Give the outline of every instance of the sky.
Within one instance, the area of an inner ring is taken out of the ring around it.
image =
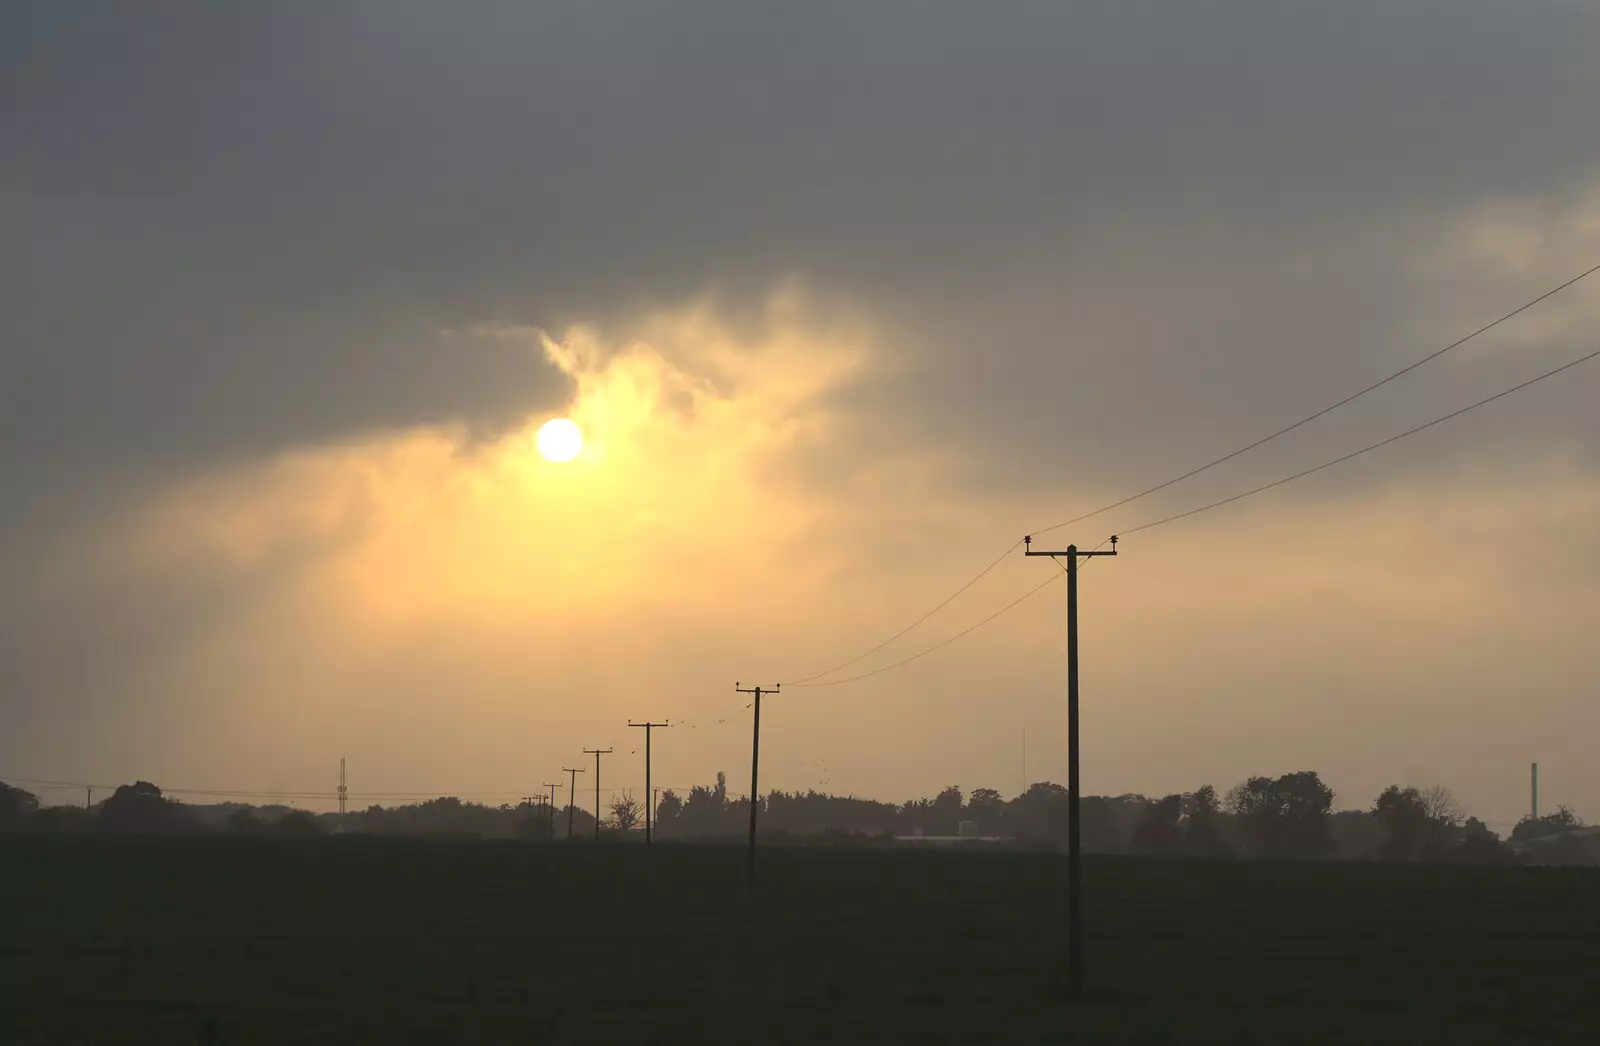
[[[472,4],[376,1],[256,6],[13,3],[0,23],[0,777],[207,789],[327,791],[346,757],[353,791],[522,797],[558,780],[608,746],[602,786],[643,790],[642,719],[678,724],[654,736],[654,784],[749,786],[750,714],[733,684],[787,684],[763,702],[761,788],[812,788],[889,799],[1065,778],[1064,590],[1057,567],[1006,549],[1021,538],[1167,480],[1328,406],[1600,263],[1600,10],[1566,0],[1273,2]],[[1157,795],[1303,769],[1319,770],[1344,809],[1366,807],[1386,784],[1442,785],[1502,832],[1528,809],[1528,763],[1541,764],[1541,799],[1600,819],[1594,626],[1600,604],[1600,361],[1385,449],[1235,504],[1130,536],[1082,577],[1084,789]],[[1198,477],[1040,539],[1086,546],[1383,439],[1594,350],[1600,273],[1367,397]],[[794,685],[882,643],[999,558],[982,580],[895,642],[822,681],[847,680],[912,656],[1044,587],[972,633],[906,665],[833,686]],[[534,452],[537,426],[565,415],[585,430],[585,454],[561,466]]]

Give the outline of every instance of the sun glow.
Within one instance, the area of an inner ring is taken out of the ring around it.
[[[538,431],[536,439],[537,448],[542,457],[551,462],[563,463],[573,461],[583,450],[584,442],[582,432],[574,422],[565,418],[557,418],[546,422]]]

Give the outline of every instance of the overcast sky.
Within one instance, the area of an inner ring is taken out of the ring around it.
[[[748,787],[749,717],[732,685],[796,680],[856,656],[926,612],[1021,536],[1160,482],[1330,404],[1600,262],[1600,10],[1578,2],[1421,2],[432,4],[385,1],[263,6],[11,3],[0,29],[0,776],[232,789],[327,789],[347,756],[353,789],[525,795],[592,746],[615,746],[606,786],[643,786],[632,716],[696,723],[657,737],[657,784]],[[1365,807],[1386,783],[1449,785],[1480,818],[1505,824],[1527,809],[1527,763],[1541,763],[1544,799],[1600,819],[1594,627],[1600,600],[1600,361],[1375,454],[1223,509],[1132,536],[1084,577],[1085,789],[1156,794],[1301,769],[1320,770],[1344,807]],[[814,787],[898,800],[953,784],[1015,792],[1027,780],[1064,780],[1062,591],[1056,584],[926,659],[854,683],[787,691],[764,706],[763,787]],[[1594,350],[1600,275],[1271,447],[1048,538],[1087,544],[1358,448]],[[982,619],[1051,575],[1018,552],[924,625],[833,679],[896,662]],[[585,428],[589,450],[563,467],[532,452],[537,425],[565,414]]]

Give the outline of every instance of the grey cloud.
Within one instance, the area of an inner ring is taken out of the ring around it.
[[[455,420],[489,430],[563,398],[565,381],[539,359],[491,341],[439,341],[436,330],[485,322],[622,324],[635,311],[719,287],[735,313],[789,273],[864,303],[885,319],[906,369],[845,394],[886,422],[876,439],[970,449],[970,490],[1024,492],[1042,482],[1037,458],[1073,446],[1075,463],[1042,474],[1123,489],[1129,469],[1158,476],[1298,415],[1487,316],[1437,313],[1439,339],[1407,345],[1398,333],[1421,314],[1406,254],[1451,209],[1484,196],[1559,194],[1600,171],[1591,117],[1600,99],[1600,18],[1582,4],[1249,3],[571,5],[359,3],[243,9],[174,4],[157,15],[112,4],[13,6],[0,23],[5,305],[0,323],[1,460],[14,488],[31,493],[339,438],[368,429]],[[1424,388],[1352,410],[1313,450],[1450,405],[1486,378],[1435,373]]]
[[[492,424],[561,398],[560,380],[536,361],[440,348],[431,331],[470,322],[606,320],[719,285],[736,301],[795,271],[901,317],[924,351],[922,382],[956,381],[994,404],[985,426],[1041,416],[1047,404],[1012,398],[1047,383],[995,376],[1051,359],[1080,317],[1037,307],[1068,275],[1108,268],[1136,286],[1167,250],[1150,228],[1160,218],[1189,264],[1230,249],[1267,257],[1358,219],[1433,212],[1482,192],[1544,192],[1595,171],[1592,113],[1600,95],[1600,20],[1580,5],[1199,3],[810,5],[477,5],[447,12],[432,4],[387,2],[243,9],[177,4],[158,15],[110,4],[14,6],[3,17],[5,268],[6,456],[85,470],[251,452],[377,426],[461,419]],[[1181,377],[1193,411],[1241,418],[1207,339],[1166,354],[1183,325],[1163,319],[1162,344],[1115,350],[1131,367],[1073,413],[1121,445],[1128,436],[1094,408],[1173,410],[1148,398],[1147,371]],[[1340,336],[1373,335],[1396,304],[1378,275],[1355,279],[1347,299],[1367,313]],[[1144,250],[1106,259],[1122,222],[1141,228]],[[1211,287],[1218,300],[1260,290],[1259,272]],[[990,325],[991,302],[1017,294],[1032,308]],[[1323,355],[1308,348],[1291,364],[1314,381]],[[1288,287],[1289,305],[1316,307],[1316,290]],[[953,317],[942,329],[917,326],[942,310]],[[1243,325],[1226,337],[1274,335]]]

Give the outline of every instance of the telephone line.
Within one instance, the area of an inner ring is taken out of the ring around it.
[[[1200,474],[1287,434],[1342,407],[1431,362],[1530,309],[1600,270],[1597,264],[1468,334],[1370,385],[1279,430],[1187,472],[1135,494],[1082,515],[1032,532],[1038,535],[1081,522],[1138,500]]]
[[[990,563],[943,601],[884,641],[851,659],[825,671],[804,677],[790,685],[802,686],[849,667],[895,642],[947,606],[988,574],[1023,543],[1019,540],[1008,547]]]
[[[1600,349],[1467,406],[1365,447],[1296,473],[1219,500],[1145,524],[1122,530],[1123,535],[1141,532],[1224,506],[1348,461],[1401,440],[1493,402],[1600,356]]]
[[[1071,519],[1031,531],[1035,535],[1042,535],[1089,519],[1139,500],[1207,471],[1292,432],[1368,394],[1456,349],[1543,302],[1600,270],[1598,263],[1466,335],[1344,398],[1270,434],[1200,466],[1149,488]],[[823,671],[792,681],[791,686],[824,685],[813,682],[852,666],[892,644],[939,612],[988,574],[1023,543],[1019,541],[1009,546],[990,563],[943,601],[879,644],[848,660]],[[847,682],[878,673],[873,672],[833,683]],[[924,655],[919,654],[889,667],[890,669]]]
[[[1600,349],[1466,406],[1405,431],[1346,454],[1293,474],[1205,505],[1120,531],[1124,536],[1148,530],[1236,502],[1353,459],[1448,421],[1599,357]],[[938,643],[896,663],[856,676],[821,683],[791,684],[812,687],[840,685],[865,679],[915,661],[961,638],[1004,614],[1043,588],[1042,583],[980,621]]]
[[[1047,579],[993,613],[959,632],[898,662],[847,678],[822,682],[791,684],[792,686],[821,687],[841,685],[866,679],[903,666],[939,650],[989,623],[1020,604],[1047,586],[1052,579]],[[1024,543],[1019,540],[1013,548],[1020,546]]]

